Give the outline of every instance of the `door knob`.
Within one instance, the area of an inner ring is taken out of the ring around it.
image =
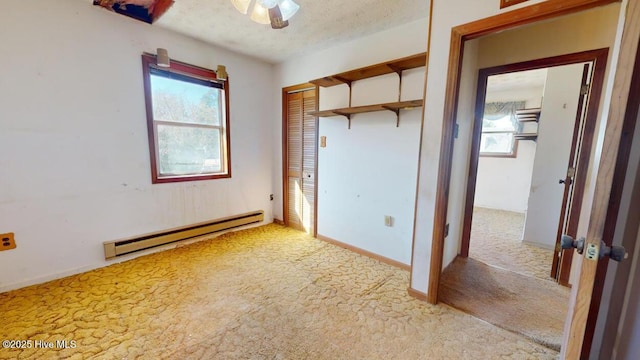
[[[560,179],[559,182],[559,184],[564,184],[567,182],[563,179]],[[572,180],[570,179],[569,178],[568,184],[570,185],[572,184]]]
[[[564,234],[561,237],[561,248],[563,249],[567,249],[576,248],[578,253],[581,254],[583,253],[584,249],[585,238],[583,237],[578,240],[573,239],[571,236]]]
[[[601,260],[605,256],[609,256],[613,260],[619,262],[624,259],[628,258],[628,254],[623,246],[615,246],[609,247],[601,240],[601,249],[599,257]]]
[[[600,251],[598,257],[600,259],[605,258],[603,257],[608,256],[613,260],[618,262],[624,259],[628,258],[628,254],[623,246],[613,246],[609,247],[601,239],[600,246]],[[584,250],[585,238],[583,237],[578,240],[573,239],[571,236],[564,234],[561,237],[561,249],[567,249],[576,248],[578,253],[582,254]]]

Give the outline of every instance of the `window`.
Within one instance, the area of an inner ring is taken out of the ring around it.
[[[524,102],[513,102],[509,103],[491,103],[485,104],[485,111],[482,123],[482,131],[480,145],[480,156],[507,157],[516,157],[517,141],[514,135],[520,131],[520,125],[515,117],[515,110],[524,107]]]
[[[167,69],[156,66],[156,56],[145,54],[142,57],[152,177],[152,183],[158,183],[226,178],[231,177],[229,148],[228,81],[218,81],[214,71],[197,67],[171,60],[171,65]]]

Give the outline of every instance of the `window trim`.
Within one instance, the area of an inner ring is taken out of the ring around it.
[[[481,127],[480,139],[479,141],[482,145],[482,139],[483,135],[488,134],[511,134],[512,138],[513,138],[511,152],[484,152],[480,148],[478,155],[480,157],[507,158],[516,158],[519,140],[514,136],[519,133],[522,126],[521,122],[512,130],[494,130],[490,128],[485,130],[484,127],[484,115]],[[513,121],[513,118],[510,119]]]
[[[164,68],[158,68],[156,65],[156,56],[152,54],[142,53],[142,62],[145,103],[147,122],[148,138],[152,184],[219,179],[232,177],[230,134],[229,84],[228,76],[225,81],[218,80],[215,71],[171,59],[170,67]],[[158,156],[158,149],[156,128],[153,116],[153,110],[150,79],[151,72],[150,68],[154,68],[199,80],[211,81],[221,83],[224,94],[224,108],[222,112],[224,119],[221,123],[222,125],[222,135],[221,140],[224,144],[220,148],[225,153],[221,155],[221,162],[226,173],[218,174],[196,175],[181,175],[159,176],[157,154]]]
[[[516,131],[481,131],[480,137],[480,141],[482,141],[482,135],[487,134],[512,134],[513,137],[514,135],[512,151],[510,153],[490,152],[484,152],[480,151],[479,154],[480,157],[501,158],[516,158],[517,156],[518,145],[520,140],[515,138],[515,135],[519,133]]]

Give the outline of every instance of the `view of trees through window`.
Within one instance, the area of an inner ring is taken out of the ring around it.
[[[151,73],[150,78],[154,125],[156,133],[157,149],[157,164],[159,176],[178,175],[216,174],[224,171],[223,154],[223,90],[213,87]]]

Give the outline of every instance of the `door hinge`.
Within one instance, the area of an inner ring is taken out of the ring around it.
[[[590,85],[582,85],[581,89],[580,90],[580,95],[587,95],[589,93]]]
[[[445,239],[449,234],[449,229],[450,225],[448,222],[445,226],[444,235]]]
[[[454,138],[457,139],[458,137],[459,129],[459,125],[457,122],[454,127]]]

